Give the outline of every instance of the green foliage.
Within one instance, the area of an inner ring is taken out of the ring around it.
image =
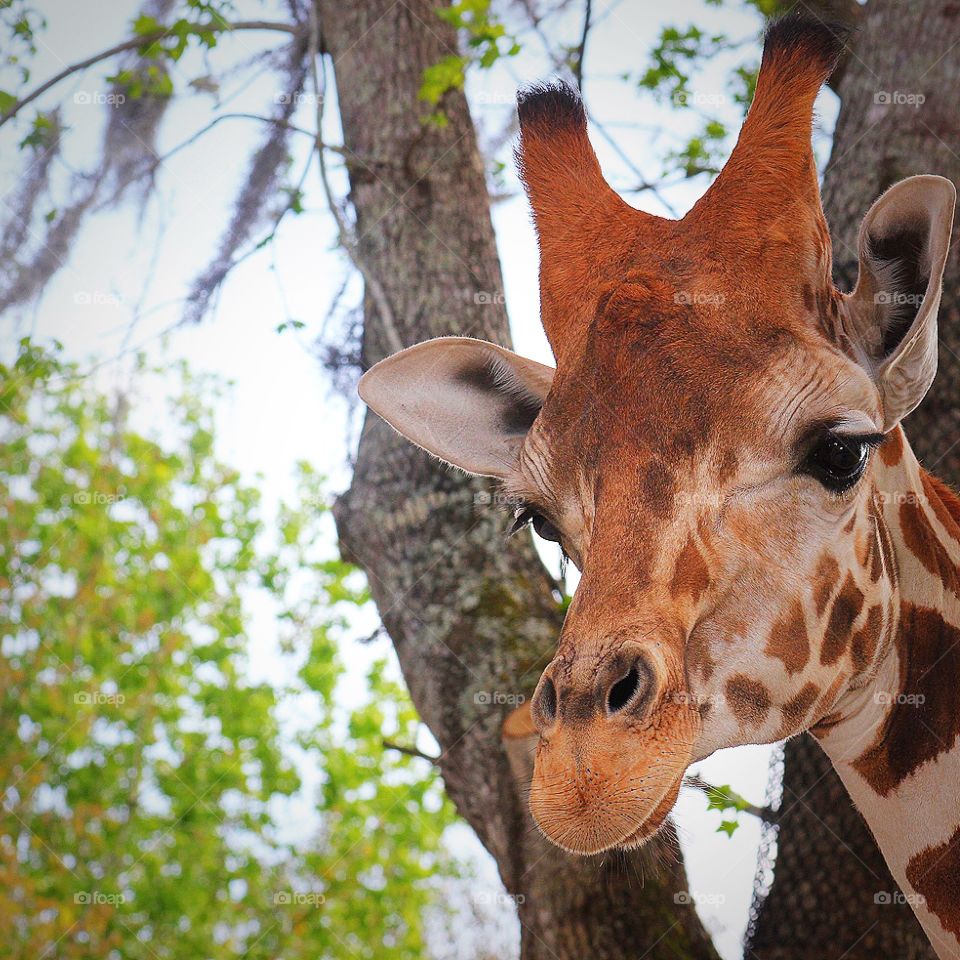
[[[640,87],[649,90],[660,102],[667,102],[677,109],[699,113],[702,118],[701,128],[679,148],[668,152],[665,157],[667,172],[678,171],[688,178],[703,174],[716,175],[729,148],[727,126],[712,115],[714,108],[728,101],[737,105],[745,115],[754,95],[758,68],[757,64],[741,64],[733,68],[727,89],[707,91],[690,89],[692,78],[705,61],[719,53],[738,49],[742,44],[721,33],[711,34],[692,24],[684,28],[669,26],[662,29],[657,43],[651,52],[652,63],[637,81]],[[745,0],[746,4],[766,17],[783,12],[783,4],[775,0]],[[721,6],[725,0],[705,0],[706,5]]]
[[[721,50],[728,44],[727,38],[723,34],[709,35],[693,24],[682,30],[673,26],[663,28],[657,43],[651,52],[652,64],[639,79],[640,86],[650,90],[661,99],[672,100],[676,106],[688,106],[688,86],[690,69],[700,60]]]
[[[724,156],[727,128],[720,121],[711,120],[704,123],[700,134],[693,137],[679,150],[668,152],[667,163],[683,171],[685,177],[692,177],[702,173],[717,174],[721,168]]]
[[[30,131],[20,142],[21,148],[30,147],[35,149],[44,150],[50,147],[58,135],[59,130],[58,125],[50,114],[38,111],[32,120]]]
[[[436,10],[438,16],[462,33],[467,53],[448,55],[425,70],[419,96],[423,100],[435,108],[448,90],[463,89],[467,67],[474,65],[487,70],[501,58],[515,56],[521,48],[517,41],[508,35],[505,26],[491,15],[491,0],[455,0],[450,5]],[[447,120],[441,111],[435,111],[427,118],[429,122],[443,126]]]
[[[5,36],[0,63],[15,70],[18,74],[22,83],[28,82],[30,78],[28,59],[37,52],[36,34],[45,27],[46,21],[41,11],[26,0],[0,0],[0,30]],[[3,105],[2,110],[8,109]]]
[[[721,786],[709,786],[704,789],[708,799],[707,811],[716,810],[722,813],[728,810],[734,811],[735,819],[723,819],[717,828],[717,832],[724,832],[731,838],[739,826],[739,821],[736,817],[743,812],[750,811],[754,809],[752,804],[733,790],[730,785],[726,784]]]
[[[453,869],[441,854],[441,834],[454,817],[429,763],[384,749],[383,737],[413,744],[419,723],[405,693],[377,663],[370,673],[366,696],[353,711],[337,705],[342,665],[337,640],[367,590],[357,571],[325,553],[322,525],[329,521],[320,476],[301,464],[298,502],[281,506],[273,535],[260,516],[259,493],[215,457],[210,384],[179,370],[162,440],[140,434],[128,425],[124,403],[99,394],[56,357],[24,341],[13,365],[0,367],[0,400],[5,418],[0,474],[0,778],[5,790],[0,818],[0,952],[4,957],[249,958],[340,956],[370,957],[423,955],[423,913],[436,898],[438,880]],[[292,663],[290,685],[279,689],[252,675],[247,636],[253,598],[275,610],[280,654]],[[296,799],[315,808],[322,833],[308,842],[281,838],[277,812]],[[306,798],[278,717],[285,706],[302,717],[296,749],[307,767],[323,770],[319,795]]]

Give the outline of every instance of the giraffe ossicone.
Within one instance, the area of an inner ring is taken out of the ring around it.
[[[769,28],[754,100],[729,161],[707,192],[681,220],[662,219],[630,207],[607,185],[589,141],[584,110],[576,94],[560,83],[538,87],[520,95],[520,166],[540,240],[541,318],[557,362],[556,370],[481,341],[455,337],[428,341],[379,362],[362,377],[361,395],[392,427],[434,455],[473,473],[495,477],[540,532],[559,540],[582,574],[557,646],[530,705],[539,737],[529,805],[542,832],[555,843],[580,855],[642,843],[664,824],[689,764],[729,745],[773,742],[810,729],[830,756],[941,958],[960,958],[960,711],[960,498],[919,466],[899,424],[921,401],[936,373],[938,302],[956,202],[954,186],[938,176],[917,176],[893,185],[865,215],[859,239],[859,279],[851,294],[836,290],[811,145],[813,101],[843,48],[844,34],[818,21],[790,15]]]

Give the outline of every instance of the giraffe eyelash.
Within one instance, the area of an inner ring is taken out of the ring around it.
[[[537,508],[529,504],[521,503],[516,508],[514,514],[514,520],[507,535],[508,539],[527,526],[532,526],[537,536],[548,542],[554,542],[559,546],[561,553],[561,576],[565,575],[569,557],[563,544],[560,532]]]

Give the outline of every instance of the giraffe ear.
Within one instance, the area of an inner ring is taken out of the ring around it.
[[[845,303],[845,330],[858,353],[861,364],[869,371],[881,393],[885,432],[891,429],[920,403],[935,378],[937,366],[937,315],[940,301],[942,280],[951,236],[956,190],[949,180],[935,176],[913,176],[894,185],[870,208],[862,223],[859,236],[859,273],[856,287]]]
[[[504,478],[513,473],[521,443],[540,410],[552,382],[555,370],[493,344],[475,339],[450,337],[431,340],[401,351],[377,363],[360,379],[359,392],[366,404],[406,438],[440,459],[473,474]]]

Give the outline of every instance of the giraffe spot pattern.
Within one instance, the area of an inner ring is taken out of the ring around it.
[[[751,725],[757,727],[762,725],[768,715],[771,704],[770,694],[764,683],[742,674],[736,674],[728,679],[725,688],[727,702],[741,726]]]
[[[876,651],[880,638],[883,621],[883,608],[879,605],[874,605],[869,610],[865,622],[853,635],[850,648],[853,667],[858,672],[865,670],[872,660]]]
[[[919,504],[908,500],[901,504],[900,511],[901,528],[905,544],[923,565],[929,573],[939,578],[948,590],[960,595],[960,571],[941,542],[926,515]]]
[[[960,735],[960,713],[956,709],[956,694],[960,686],[960,630],[947,623],[936,610],[904,602],[902,606],[895,640],[900,672],[897,694],[905,695],[895,702],[875,742],[852,765],[878,793],[885,796],[920,766],[952,748]]]
[[[710,579],[708,569],[696,544],[692,538],[688,538],[687,542],[676,561],[670,588],[671,595],[675,600],[683,596],[688,596],[694,603],[698,600],[709,585]]]
[[[814,717],[821,717],[835,702],[841,690],[849,681],[849,677],[845,674],[841,673],[833,680],[828,688],[817,703],[814,713]],[[815,728],[812,728],[812,733],[823,724],[829,724],[831,718],[825,717],[822,721],[818,722]],[[833,717],[840,717],[836,713]]]
[[[931,505],[935,514],[950,538],[960,544],[960,496],[935,476],[924,472],[922,476],[922,483],[928,501]]]
[[[869,554],[869,575],[872,582],[877,583],[881,578],[884,568],[882,551],[879,543],[876,539],[872,539]]]
[[[913,889],[924,898],[927,909],[939,920],[945,929],[960,939],[960,826],[945,843],[928,847],[910,859],[906,867],[907,879]]]
[[[809,732],[818,739],[821,739],[829,733],[831,729],[844,719],[842,713],[836,712],[824,717],[813,726],[811,727]]]
[[[824,553],[819,562],[814,575],[814,599],[818,618],[823,615],[840,575],[840,569],[835,557]]]
[[[704,682],[709,681],[713,675],[717,664],[716,660],[711,654],[709,641],[705,633],[695,629],[689,636],[685,653],[687,666],[694,670]]]
[[[881,445],[879,449],[879,454],[883,463],[888,466],[893,466],[897,464],[901,461],[903,454],[903,431],[898,427],[887,435],[886,439]]]
[[[834,601],[824,636],[821,652],[821,664],[828,665],[836,663],[844,652],[850,639],[851,630],[861,611],[864,603],[864,595],[857,586],[852,575],[848,573],[843,586]]]
[[[767,641],[766,653],[782,661],[787,672],[792,675],[802,670],[809,660],[809,640],[804,609],[799,599],[794,599],[791,603],[788,611],[774,623]]]
[[[785,737],[797,731],[802,725],[814,703],[821,692],[821,688],[812,682],[807,682],[796,695],[784,704],[781,709],[781,725],[778,737]]]

